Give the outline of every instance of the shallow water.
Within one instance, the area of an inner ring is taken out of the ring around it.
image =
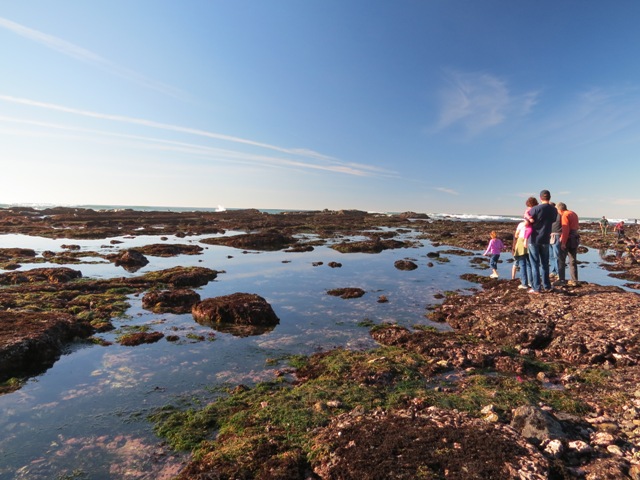
[[[459,278],[464,272],[489,273],[470,264],[471,257],[444,255],[447,261],[426,258],[428,252],[450,249],[423,242],[421,247],[385,251],[379,254],[342,254],[324,246],[305,253],[266,252],[249,254],[232,248],[199,244],[205,248],[202,255],[163,258],[147,256],[151,263],[133,274],[106,262],[68,266],[91,278],[129,277],[178,265],[208,267],[225,273],[197,291],[203,299],[238,292],[256,293],[267,299],[280,319],[278,327],[260,336],[238,337],[197,324],[190,315],[156,314],[141,309],[141,299],[131,295],[128,318],[114,321],[115,326],[149,325],[153,330],[180,336],[179,342],[160,341],[154,344],[126,348],[117,344],[105,347],[83,342],[70,345],[64,355],[46,372],[30,380],[18,391],[0,397],[0,479],[88,478],[93,479],[170,479],[179,469],[182,456],[165,450],[146,418],[155,408],[169,404],[183,407],[203,405],[215,398],[223,385],[249,384],[274,378],[277,369],[285,367],[287,354],[307,354],[335,347],[366,348],[374,346],[362,321],[377,323],[392,321],[410,327],[418,324],[446,328],[425,319],[426,308],[438,302],[433,295],[459,289],[469,292],[477,286]],[[0,248],[19,247],[59,251],[64,243],[80,245],[82,251],[114,252],[117,248],[127,248],[161,242],[158,237],[117,237],[123,244],[112,246],[108,240],[55,240],[19,235],[0,235]],[[622,285],[624,281],[611,278],[598,265],[601,261],[597,250],[581,256],[580,279],[601,284]],[[362,298],[346,300],[327,295],[327,290],[339,287],[360,287],[367,292]],[[395,260],[412,258],[420,267],[413,271],[396,270]],[[200,237],[169,238],[166,243],[197,243]],[[510,276],[511,263],[503,262],[498,269],[504,277]],[[118,333],[100,334],[102,339],[113,341]],[[343,264],[341,268],[327,267],[332,260]],[[378,303],[379,295],[387,296],[389,303]],[[35,263],[21,268],[25,269],[47,266]]]

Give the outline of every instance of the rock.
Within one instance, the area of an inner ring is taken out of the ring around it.
[[[512,413],[511,427],[521,434],[525,438],[534,443],[540,443],[545,440],[564,438],[565,434],[560,423],[551,414],[531,405],[527,405],[516,408]]]
[[[118,338],[118,343],[124,346],[135,346],[147,343],[154,343],[158,341],[165,336],[160,332],[137,332],[135,333],[129,333],[122,336]]]
[[[415,262],[408,260],[397,260],[394,264],[395,268],[399,270],[404,270],[409,271],[414,270],[418,268],[418,266]]]
[[[240,249],[258,250],[265,251],[274,251],[283,249],[298,242],[294,237],[284,235],[277,231],[267,231],[259,233],[244,234],[222,237],[200,239],[202,243],[214,245],[224,245]]]
[[[160,257],[173,257],[181,254],[190,255],[199,255],[204,249],[198,245],[176,244],[151,244],[141,247],[137,247],[136,250],[145,255]]]
[[[77,337],[85,338],[92,334],[94,330],[88,322],[78,320],[71,315],[55,312],[34,312],[0,311],[0,383],[8,378],[40,371],[53,364],[60,355],[66,343]],[[15,334],[20,331],[20,335]]]
[[[116,266],[121,266],[128,269],[136,270],[148,264],[149,262],[147,258],[140,252],[134,249],[130,249],[118,253],[113,255],[108,255],[107,258],[115,263]]]
[[[207,325],[214,325],[228,323],[255,326],[273,326],[279,324],[279,319],[276,315],[271,306],[265,299],[256,294],[242,293],[233,293],[235,294],[206,299],[195,304],[192,309],[192,314],[195,320],[199,323]]]
[[[344,299],[349,299],[362,297],[365,293],[364,289],[352,287],[348,287],[346,288],[338,288],[329,290],[327,293],[332,296],[338,296]]]
[[[168,312],[180,314],[181,313],[187,313],[191,312],[193,305],[200,301],[200,295],[192,289],[177,289],[175,290],[152,291],[144,295],[142,299],[142,304],[143,308],[153,311],[157,313]]]
[[[564,446],[561,440],[555,439],[548,442],[544,447],[544,452],[548,455],[553,458],[559,458],[563,454],[564,450]]]
[[[15,272],[11,272],[0,274],[0,285],[15,285],[25,283],[32,283],[47,282],[53,284],[61,284],[69,282],[76,279],[82,278],[82,272],[66,267],[60,267],[56,268],[37,268],[25,271]]]

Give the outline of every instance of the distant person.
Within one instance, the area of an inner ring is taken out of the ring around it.
[[[525,211],[523,216],[526,223],[526,226],[524,232],[524,246],[527,247],[528,240],[531,235],[532,230],[531,223],[532,219],[529,213],[532,207],[538,205],[538,200],[534,197],[529,197],[525,203],[527,207]]]
[[[605,216],[602,216],[602,217],[599,222],[602,235],[604,237],[606,236],[609,224],[609,223]]]
[[[620,241],[620,240],[625,238],[625,225],[624,221],[621,221],[615,225],[614,229],[617,233],[617,240]]]
[[[559,279],[558,268],[561,247],[560,242],[560,238],[562,230],[561,223],[561,215],[559,211],[557,211],[557,215],[555,220],[552,225],[550,240],[550,246],[549,250],[550,254],[550,277],[553,276]],[[555,207],[555,203],[551,202],[549,203]]]
[[[528,221],[531,225],[532,229],[528,244],[529,259],[531,263],[532,275],[532,287],[528,292],[532,294],[540,294],[543,287],[546,291],[553,291],[551,284],[549,274],[549,247],[552,225],[557,217],[557,211],[555,207],[550,205],[551,193],[547,190],[540,191],[540,199],[541,203],[531,208],[529,212],[532,221]]]
[[[527,222],[523,221],[518,224],[518,225],[514,234],[513,251],[514,260],[517,264],[513,265],[520,269],[520,278],[521,284],[517,287],[520,289],[526,289],[530,288],[531,280],[532,276],[531,267],[529,260],[528,250],[525,244],[524,233]]]
[[[495,231],[490,231],[490,240],[486,250],[483,255],[490,255],[490,266],[492,270],[491,278],[498,278],[499,276],[497,270],[498,261],[502,250],[504,246],[503,242],[498,238]]]
[[[563,285],[566,283],[565,278],[566,257],[569,256],[569,268],[571,279],[568,283],[569,286],[578,286],[577,251],[580,241],[580,236],[578,232],[579,226],[579,220],[576,213],[567,209],[567,205],[560,201],[557,206],[561,216],[562,232],[560,241],[561,247],[559,262],[559,279],[557,284]]]

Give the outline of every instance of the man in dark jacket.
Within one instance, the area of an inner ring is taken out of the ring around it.
[[[532,294],[539,294],[543,288],[548,291],[553,291],[549,275],[549,253],[552,225],[556,219],[558,213],[555,207],[550,204],[551,194],[547,189],[540,192],[540,204],[533,207],[529,210],[529,215],[532,219],[531,223],[532,231],[529,240],[528,248],[532,271],[532,287],[528,292]]]

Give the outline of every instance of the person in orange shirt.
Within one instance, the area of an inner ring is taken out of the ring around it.
[[[577,251],[580,240],[580,236],[578,232],[579,226],[579,219],[576,213],[567,209],[566,203],[560,202],[557,205],[557,209],[561,216],[561,227],[562,229],[560,239],[561,247],[558,262],[558,271],[559,279],[557,284],[560,285],[578,286]],[[567,254],[569,257],[569,268],[571,280],[567,283],[565,279],[565,269]]]

